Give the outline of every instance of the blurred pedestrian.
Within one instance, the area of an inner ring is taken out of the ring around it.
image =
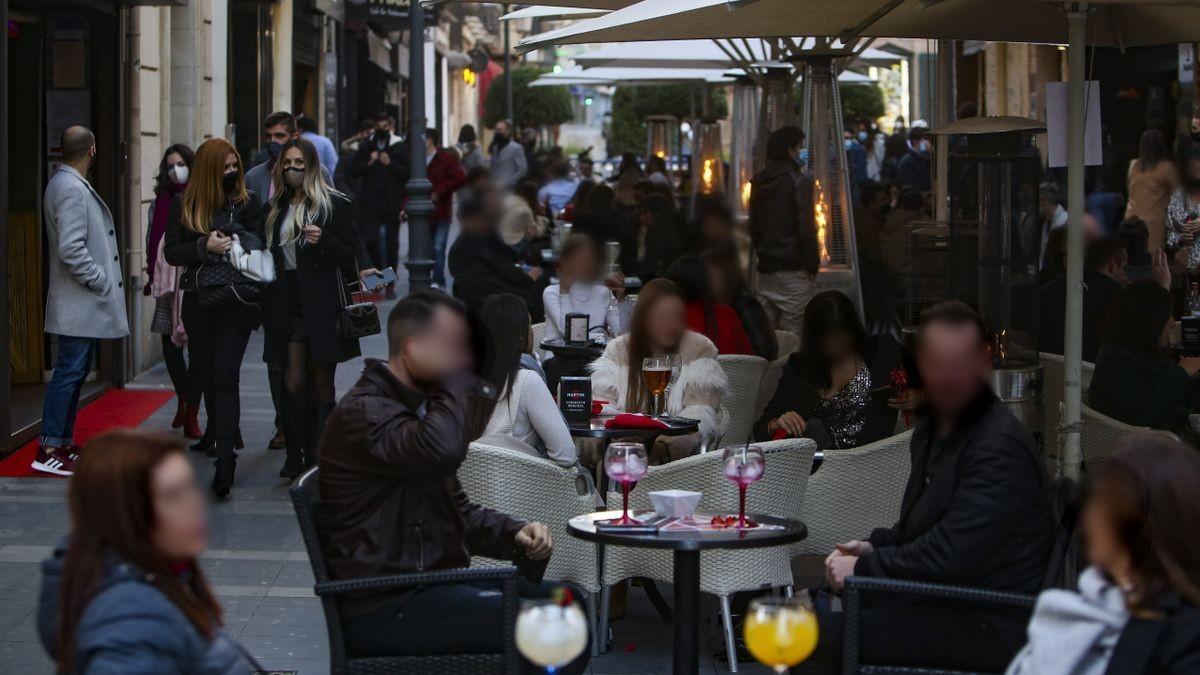
[[[805,138],[804,133],[797,127],[788,125],[774,131],[768,137],[766,150],[768,162],[763,169],[752,177],[749,210],[750,231],[758,257],[759,291],[760,298],[778,328],[801,334],[805,306],[815,290],[815,278],[819,267],[820,257],[814,213],[812,179],[800,171],[798,165]]]
[[[510,192],[525,177],[529,170],[529,164],[523,146],[513,138],[510,123],[506,120],[498,121],[494,128],[493,146],[490,167],[492,180],[501,188]]]
[[[538,190],[537,199],[539,203],[548,204],[550,215],[556,214],[562,211],[575,194],[579,181],[570,178],[570,165],[564,160],[558,160],[551,165],[548,172],[549,176],[547,183]]]
[[[896,180],[902,188],[912,189],[922,193],[930,192],[932,184],[931,163],[931,145],[927,136],[928,128],[914,126],[908,133],[907,147],[904,155],[898,162],[896,172]]]
[[[451,222],[454,195],[466,182],[466,173],[459,159],[451,152],[441,148],[438,131],[431,128],[425,130],[424,139],[426,154],[428,180],[431,184],[430,198],[435,206],[430,222],[433,236],[434,266],[432,276],[433,283],[444,289],[446,282],[445,272],[447,244]]]
[[[301,137],[313,144],[317,151],[321,167],[325,169],[330,175],[334,174],[339,161],[339,155],[333,142],[327,137],[319,133],[319,126],[316,120],[303,114],[297,116],[296,121]]]
[[[459,133],[457,141],[458,148],[462,156],[461,162],[465,171],[469,171],[477,167],[482,167],[486,164],[482,153],[480,149],[475,128],[470,124],[464,124]]]
[[[1137,158],[1131,162],[1127,176],[1127,186],[1128,200],[1125,213],[1126,218],[1136,216],[1145,222],[1150,235],[1150,251],[1161,250],[1168,243],[1165,230],[1165,222],[1169,199],[1179,183],[1179,175],[1162,134],[1158,129],[1147,129],[1142,135]]]

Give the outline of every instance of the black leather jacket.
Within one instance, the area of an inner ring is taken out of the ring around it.
[[[758,271],[764,273],[787,271],[805,271],[814,276],[819,268],[819,253],[813,206],[813,180],[800,172],[793,161],[774,160],[769,163],[751,179],[751,193],[749,205],[749,221],[751,234],[758,258]]]
[[[183,268],[179,287],[185,291],[194,288],[194,277],[196,269],[203,263],[223,261],[225,257],[209,253],[206,248],[208,235],[188,228],[182,222],[182,194],[173,199],[164,239],[164,258],[168,264]],[[213,214],[210,231],[221,231],[228,235],[238,234],[243,246],[257,250],[265,249],[264,209],[254,192],[248,192],[248,199],[241,203],[227,202],[226,206]]]
[[[333,578],[344,579],[468,567],[472,554],[511,560],[516,557],[515,535],[526,522],[471,503],[463,491],[456,474],[468,451],[465,411],[480,380],[467,374],[428,397],[402,384],[380,360],[369,360],[360,380],[342,399],[328,419],[319,450],[320,522],[322,545]],[[350,617],[369,612],[397,595],[374,592],[359,596],[348,596],[342,603],[342,611]]]

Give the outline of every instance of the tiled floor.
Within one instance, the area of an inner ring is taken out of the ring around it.
[[[264,668],[297,671],[306,675],[328,672],[328,651],[322,610],[311,592],[313,579],[284,483],[277,475],[284,452],[265,449],[273,430],[273,414],[261,352],[261,333],[254,334],[242,368],[242,428],[247,447],[240,454],[232,500],[211,507],[210,549],[201,562],[224,609],[226,624]],[[36,636],[35,614],[40,577],[38,564],[67,532],[68,520],[64,506],[65,480],[39,479],[0,479],[0,673],[31,674],[54,672]],[[613,622],[613,650],[592,661],[592,674],[625,673],[666,673],[671,669],[671,626],[659,619],[641,591],[632,590],[625,619]],[[707,656],[722,649],[715,603],[709,598],[701,672],[715,675],[727,669]],[[338,370],[338,392],[344,392],[359,375],[361,360],[343,365]],[[144,426],[167,430],[175,406],[169,403],[148,419]],[[133,386],[162,387],[168,382],[162,367],[145,375]],[[363,341],[365,355],[384,356],[384,338],[377,336]],[[212,476],[209,462],[199,455],[192,458],[203,481]],[[768,672],[757,666],[743,663],[741,672]]]

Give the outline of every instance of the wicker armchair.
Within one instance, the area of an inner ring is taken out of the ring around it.
[[[1081,446],[1082,458],[1085,465],[1095,466],[1113,455],[1128,436],[1143,433],[1162,435],[1174,440],[1179,441],[1179,437],[1168,431],[1130,425],[1105,415],[1085,405],[1082,408]]]
[[[783,369],[792,354],[799,349],[800,338],[795,334],[789,331],[775,330],[779,347],[776,359],[769,362],[768,366],[759,385],[751,425],[758,420],[774,393],[782,374]]]
[[[723,406],[728,408],[730,419],[721,441],[723,445],[735,445],[747,442],[750,438],[753,426],[757,420],[759,411],[756,407],[760,387],[769,364],[766,360],[758,356],[740,355],[720,355],[717,360],[726,374],[729,384],[729,389],[722,402]]]
[[[533,344],[532,355],[540,362],[547,360],[547,355],[545,351],[541,349],[540,345],[544,341],[546,332],[546,326],[545,322],[539,322],[531,325],[533,336]]]
[[[601,589],[598,567],[598,554],[595,545],[571,536],[566,531],[567,521],[573,517],[593,512],[603,506],[590,481],[575,468],[565,468],[520,449],[521,441],[507,437],[486,436],[470,444],[468,455],[458,472],[460,481],[471,500],[486,507],[532,521],[543,522],[551,527],[555,548],[543,576],[546,580],[568,582],[586,592],[585,604],[591,625],[594,630],[598,610],[596,593]],[[472,558],[472,567],[505,567],[510,562],[477,556]],[[594,654],[599,648],[599,641],[593,641]]]
[[[804,496],[803,511],[809,531],[808,537],[796,545],[798,554],[823,556],[833,551],[835,544],[862,538],[870,533],[873,528],[890,526],[898,520],[903,495],[910,471],[910,447],[913,431],[909,431],[858,448],[826,451],[819,467],[808,480]]]
[[[338,580],[331,580],[320,545],[317,514],[319,506],[318,467],[303,474],[289,490],[313,571],[315,582],[314,592],[321,600],[326,622],[330,654],[330,672],[336,675],[384,674],[441,675],[474,675],[486,673],[501,673],[512,675],[522,672],[522,662],[516,650],[513,633],[518,609],[516,570],[511,567],[486,569],[458,569],[378,577]],[[479,654],[377,657],[357,657],[347,652],[337,598],[346,594],[446,584],[473,583],[482,581],[502,582],[504,598],[504,652],[497,654]]]
[[[782,546],[742,551],[706,551],[701,556],[700,590],[719,597],[730,670],[738,671],[729,599],[733,592],[792,586],[791,562],[794,546]],[[749,510],[802,520],[802,506],[816,446],[810,439],[786,439],[757,444],[765,453],[767,469],[762,480],[748,489]],[[697,510],[707,512],[738,513],[738,491],[722,474],[722,453],[711,452],[650,468],[646,476],[630,494],[630,509],[652,509],[648,494],[653,491],[668,489],[687,489],[704,493]],[[602,581],[606,589],[631,577],[644,577],[668,583],[674,582],[670,552],[620,547],[609,547],[604,550]],[[607,634],[607,591],[600,619],[601,636]],[[608,504],[621,504],[620,494],[610,494]]]
[[[846,579],[843,594],[843,674],[947,675],[983,675],[976,667],[967,672],[912,666],[892,666],[880,664],[860,664],[859,644],[872,638],[862,633],[859,621],[863,595],[867,593],[906,596],[912,598],[931,598],[974,607],[1018,607],[1032,612],[1038,596],[987,589],[885,578],[851,576]],[[1042,585],[1042,590],[1061,587],[1064,581],[1065,562],[1078,519],[1079,503],[1077,486],[1068,481],[1060,481],[1055,488],[1055,503],[1061,507],[1055,539]]]

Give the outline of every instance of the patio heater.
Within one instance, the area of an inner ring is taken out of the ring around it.
[[[1046,129],[1039,120],[1015,117],[975,117],[953,122],[933,132],[939,142],[949,143],[949,245],[952,257],[958,260],[956,277],[970,287],[965,270],[973,268],[975,304],[993,332],[993,389],[1002,402],[1026,424],[1040,443],[1043,437],[1042,374],[1035,337],[1039,263],[1042,257],[1042,233],[1038,210],[1040,163],[1034,138]]]
[[[698,196],[718,195],[725,193],[725,172],[720,125],[716,120],[709,118],[701,120],[695,134],[694,149],[692,159],[692,194]]]
[[[857,249],[855,241],[851,196],[844,144],[841,102],[832,57],[824,54],[803,57],[805,90],[803,115],[807,147],[809,152],[808,173],[813,179],[815,216],[820,256],[820,266],[816,280],[818,288],[839,290],[851,298],[862,316],[863,311]]]
[[[785,64],[764,66],[761,80],[761,103],[758,108],[758,125],[753,158],[753,167],[763,167],[766,163],[766,146],[767,138],[772,131],[787,125],[801,125],[794,92],[793,66]]]
[[[669,167],[674,171],[681,149],[680,124],[676,117],[668,115],[650,115],[645,118],[647,134],[646,158],[656,156],[664,159]]]
[[[745,76],[739,76],[734,83],[732,97],[732,107],[730,176],[735,216],[739,221],[747,219],[750,190],[750,180],[756,171],[763,165],[755,161],[755,152],[759,134],[759,104],[758,89],[753,80]]]

